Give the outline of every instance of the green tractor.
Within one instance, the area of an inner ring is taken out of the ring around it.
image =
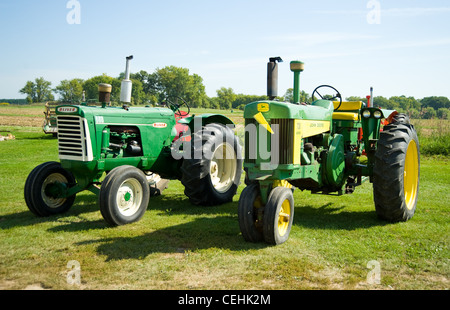
[[[238,216],[240,229],[245,240],[251,242],[263,241],[277,246],[287,240],[293,223],[294,211],[293,189],[297,188],[319,194],[334,194],[339,195],[352,193],[356,187],[368,180],[373,184],[373,191],[376,213],[382,219],[393,222],[407,221],[414,215],[418,197],[420,159],[417,133],[406,115],[374,107],[369,99],[367,106],[361,102],[344,102],[340,93],[333,87],[326,85],[319,86],[313,91],[311,104],[300,103],[300,74],[304,69],[304,64],[299,61],[292,61],[289,66],[294,75],[294,104],[274,100],[277,95],[278,62],[282,62],[281,58],[275,57],[268,62],[268,95],[271,100],[254,102],[245,106],[244,115],[246,126],[244,168],[246,175],[246,187],[241,194],[238,207]],[[331,90],[334,95],[322,96],[326,89]]]
[[[185,188],[185,194],[194,205],[218,205],[231,201],[237,190],[242,172],[242,149],[233,130],[235,124],[228,118],[219,114],[189,115],[189,105],[180,98],[170,98],[166,101],[167,107],[130,107],[126,104],[131,101],[131,85],[129,69],[130,55],[126,64],[125,78],[122,82],[121,97],[122,107],[110,107],[111,84],[99,84],[99,100],[102,106],[76,105],[63,105],[56,107],[59,156],[60,162],[49,162],[38,165],[29,175],[24,186],[24,195],[27,206],[35,215],[43,217],[67,212],[73,204],[77,193],[87,190],[97,195],[102,216],[112,226],[122,225],[138,221],[143,215],[148,207],[151,194],[156,194],[162,191],[170,179],[179,179]],[[180,111],[181,105],[187,105],[188,112]]]

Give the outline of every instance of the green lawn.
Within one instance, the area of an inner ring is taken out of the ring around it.
[[[58,160],[56,139],[44,135],[39,127],[8,126],[0,124],[0,131],[10,131],[17,139],[0,143],[0,289],[46,288],[51,289],[291,289],[426,289],[450,289],[449,244],[450,156],[428,157],[422,155],[419,200],[415,216],[406,223],[391,224],[377,219],[374,207],[371,183],[367,183],[357,189],[353,195],[336,196],[312,195],[308,192],[294,191],[295,211],[294,223],[289,240],[280,246],[270,246],[245,242],[240,233],[237,216],[237,203],[244,184],[240,186],[233,202],[219,207],[198,207],[191,205],[183,193],[183,187],[179,181],[172,181],[162,196],[151,198],[148,210],[141,221],[130,225],[113,228],[107,226],[100,213],[95,195],[85,192],[78,195],[74,205],[66,214],[45,218],[37,218],[27,209],[23,196],[24,183],[31,170],[42,162]],[[0,107],[0,116],[17,118],[36,117],[35,124],[41,124],[43,106],[26,107]],[[70,261],[79,261],[81,285],[68,284],[67,277],[72,271]],[[242,111],[220,111],[237,123],[240,138],[243,130]],[[428,122],[419,123],[421,137],[431,137],[438,126]],[[379,274],[380,284],[369,277],[375,273]],[[193,113],[218,112],[194,109]]]
[[[341,289],[449,289],[449,199],[450,171],[448,157],[422,158],[419,202],[414,218],[406,223],[391,224],[378,220],[374,211],[371,184],[363,184],[353,195],[337,196],[312,195],[306,192],[295,191],[295,219],[289,240],[280,246],[270,246],[245,242],[240,234],[237,216],[237,201],[244,186],[241,185],[233,202],[219,207],[194,207],[187,201],[180,182],[172,181],[163,196],[152,198],[147,212],[140,222],[116,228],[108,227],[101,216],[95,195],[86,192],[79,194],[72,209],[67,214],[46,218],[36,218],[26,207],[23,196],[23,188],[28,173],[37,165],[46,161],[57,160],[57,141],[49,136],[44,136],[39,128],[15,127],[2,127],[0,130],[11,130],[17,140],[0,142],[0,289],[22,289],[28,286],[53,289]],[[72,285],[67,283],[68,261],[78,260],[81,270],[81,285]],[[368,275],[374,271],[374,260],[380,271],[380,285],[368,280]]]

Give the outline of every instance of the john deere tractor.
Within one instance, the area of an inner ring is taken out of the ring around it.
[[[300,74],[304,69],[304,64],[299,61],[292,61],[289,66],[294,75],[293,103],[276,101],[277,91],[278,63],[283,61],[278,57],[273,57],[268,64],[268,95],[271,100],[254,102],[246,105],[244,112],[246,129],[244,166],[247,187],[243,190],[239,200],[238,213],[240,229],[245,240],[252,242],[264,241],[274,245],[281,244],[287,240],[292,226],[294,214],[293,189],[306,190],[319,194],[332,194],[339,195],[352,193],[356,187],[367,181],[373,183],[373,191],[376,213],[383,219],[394,222],[408,220],[414,215],[418,198],[419,176],[419,143],[417,135],[407,116],[393,111],[373,107],[370,99],[367,105],[360,101],[352,102],[344,102],[340,93],[332,86],[324,85],[317,87],[312,94],[313,101],[309,104],[300,103]],[[328,96],[322,95],[331,92]]]
[[[167,107],[130,107],[131,89],[129,66],[132,56],[127,57],[125,78],[122,82],[121,93],[122,107],[110,106],[111,84],[99,84],[99,96],[100,106],[76,105],[64,105],[56,107],[59,156],[60,162],[49,162],[41,164],[31,171],[25,183],[24,194],[27,207],[38,216],[48,216],[65,212],[73,205],[77,193],[87,190],[97,194],[101,213],[106,221],[113,226],[131,223],[139,220],[147,209],[151,193],[163,190],[169,179],[180,179],[185,188],[185,193],[192,203],[198,205],[216,205],[231,201],[239,184],[242,171],[241,147],[233,131],[233,122],[227,117],[217,114],[192,115],[180,110],[181,106],[188,105],[182,98],[169,98],[166,102]]]

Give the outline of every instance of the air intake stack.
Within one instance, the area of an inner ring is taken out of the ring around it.
[[[295,104],[299,104],[300,102],[300,73],[305,70],[304,69],[304,63],[300,61],[291,61],[290,66],[290,70],[295,73],[294,74],[294,80],[293,95],[293,99]]]

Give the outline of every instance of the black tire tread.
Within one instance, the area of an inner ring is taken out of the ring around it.
[[[265,240],[261,229],[260,231],[256,226],[256,218],[255,209],[253,205],[256,198],[260,195],[259,190],[259,183],[252,183],[244,188],[240,196],[238,207],[238,219],[241,233],[244,239],[249,242],[259,242]]]
[[[392,222],[407,221],[412,217],[415,211],[415,205],[412,210],[408,210],[404,201],[403,174],[407,148],[411,140],[415,140],[417,147],[419,147],[417,134],[413,126],[409,122],[409,118],[403,114],[398,114],[392,123],[384,127],[377,145],[377,150],[375,154],[375,160],[373,172],[373,192],[376,211],[378,216],[383,219]]]
[[[199,131],[192,135],[191,154],[191,159],[184,159],[181,168],[182,175],[181,182],[185,188],[184,192],[192,204],[205,206],[218,205],[231,201],[236,192],[240,182],[240,178],[242,171],[241,147],[237,138],[229,127],[219,124],[213,123],[205,126]],[[221,139],[227,135],[232,135],[234,139],[234,145],[237,158],[237,169],[234,183],[225,195],[219,195],[211,188],[209,176],[209,164],[210,160],[204,156],[200,159],[196,159],[194,155],[198,152],[202,152],[202,154],[208,153],[216,138]],[[194,141],[197,141],[201,139],[201,150],[196,150]]]
[[[292,225],[293,221],[294,213],[294,201],[293,197],[292,190],[285,187],[276,187],[270,192],[267,203],[265,206],[263,222],[263,228],[264,240],[269,244],[274,245],[278,245],[284,243],[288,239]],[[278,214],[277,210],[280,202],[284,201],[285,199],[289,199],[292,207],[289,225],[286,232],[284,236],[280,236],[278,233],[277,224],[279,214]]]
[[[24,188],[24,196],[27,206],[32,213],[40,217],[45,217],[63,213],[69,210],[75,201],[76,195],[74,195],[67,197],[65,203],[60,207],[53,209],[46,206],[41,196],[41,190],[42,184],[47,176],[51,174],[50,172],[55,173],[60,173],[65,176],[69,183],[75,183],[75,178],[70,172],[62,168],[60,162],[49,161],[51,162],[46,162],[35,167],[28,176]]]

